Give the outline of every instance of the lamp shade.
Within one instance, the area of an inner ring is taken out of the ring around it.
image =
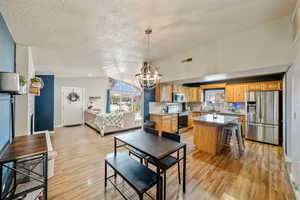
[[[19,92],[20,88],[19,79],[19,75],[18,73],[8,72],[0,72],[0,92],[12,93],[16,93]]]

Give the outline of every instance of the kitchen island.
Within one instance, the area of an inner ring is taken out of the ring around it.
[[[223,147],[223,127],[231,123],[236,122],[240,119],[236,116],[224,115],[216,115],[215,118],[213,114],[207,114],[209,115],[205,115],[192,118],[194,124],[193,133],[193,139],[197,149],[211,154],[214,155],[219,154]]]

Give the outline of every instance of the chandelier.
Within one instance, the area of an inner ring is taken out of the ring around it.
[[[158,73],[158,69],[154,66],[148,62],[144,61],[143,66],[140,73],[135,75],[141,87],[146,89],[150,89],[155,87],[159,82],[162,77],[162,75]],[[150,51],[150,35],[152,32],[152,30],[150,29],[146,29],[145,32],[148,38],[148,51]]]

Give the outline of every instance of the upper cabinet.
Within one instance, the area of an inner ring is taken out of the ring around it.
[[[198,87],[188,87],[187,90],[186,94],[187,102],[200,102],[201,100],[202,92],[201,92],[202,90]]]
[[[225,101],[228,102],[245,102],[245,98],[247,90],[247,85],[243,84],[227,84],[225,88]]]
[[[247,90],[250,91],[281,91],[282,89],[282,81],[268,81],[264,82],[260,82],[250,83],[247,84],[248,88]]]
[[[185,87],[183,87],[183,86],[178,84],[174,84],[173,87],[173,92],[176,93],[185,93]]]
[[[253,83],[248,83],[247,86],[248,86],[247,90],[250,91],[261,91],[262,87],[262,82],[255,82]]]
[[[262,85],[262,90],[265,91],[281,91],[282,89],[282,81],[270,81],[266,82],[263,82]]]
[[[161,83],[157,88],[156,97],[156,101],[163,102],[171,102],[172,100],[172,93],[176,93],[180,93],[184,94],[186,103],[187,102],[201,102],[202,100],[202,89],[199,87],[185,87],[181,85],[177,84],[174,84],[173,86],[170,84],[165,84]],[[172,86],[172,92],[171,94],[169,91],[171,87],[169,86]]]
[[[172,102],[173,93],[181,93],[185,95],[185,102],[203,102],[203,90],[208,89],[221,88],[225,88],[225,101],[230,103],[237,102],[245,102],[246,98],[247,91],[278,91],[282,90],[282,81],[267,81],[265,82],[256,82],[246,83],[230,84],[222,83],[202,85],[199,87],[186,87],[177,84],[163,83],[158,84],[155,91],[155,98],[156,102]]]
[[[226,85],[225,90],[225,101],[228,102],[234,102],[234,87],[235,89],[234,85]]]
[[[269,81],[265,82],[255,82],[251,83],[231,84],[227,84],[225,88],[226,103],[227,102],[231,102],[229,103],[236,102],[245,102],[246,98],[246,95],[248,91],[278,91],[282,90],[282,81]]]
[[[165,83],[161,83],[157,85],[155,89],[155,101],[158,102],[172,102],[172,98],[173,86],[172,84]]]

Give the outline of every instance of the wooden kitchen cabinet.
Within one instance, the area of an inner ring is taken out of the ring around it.
[[[261,91],[262,89],[262,83],[260,82],[255,82],[253,83],[248,83],[247,86],[247,90],[250,91]]]
[[[155,128],[157,131],[158,129],[160,136],[162,131],[173,133],[176,133],[178,129],[178,118],[177,114],[170,114],[164,115],[150,114],[150,121],[156,122],[155,123]]]
[[[225,98],[226,102],[232,103],[235,102],[245,102],[246,98],[247,89],[247,85],[245,84],[228,84],[230,85],[226,85],[225,90]]]
[[[198,87],[190,87],[192,88],[187,88],[188,92],[187,97],[187,101],[190,102],[200,102],[200,88]]]
[[[246,121],[245,116],[240,116],[239,122],[242,124],[242,133],[244,137],[246,134]]]
[[[235,86],[234,95],[234,102],[244,102],[246,101],[247,85],[243,84],[239,84]]]
[[[162,116],[161,119],[161,127],[162,127],[161,131],[172,132],[172,117],[168,115],[164,116]]]
[[[234,102],[234,88],[236,88],[232,85],[226,85],[225,90],[225,101],[228,102]]]
[[[178,130],[178,116],[176,115],[172,115],[171,120],[171,131],[169,132],[173,133],[176,133]]]
[[[183,86],[178,84],[174,84],[173,87],[173,93],[185,93],[184,88]]]
[[[194,117],[200,116],[203,114],[199,112],[190,112],[188,115],[188,128],[192,128],[193,126],[193,120],[190,119]]]
[[[266,82],[262,82],[262,85],[261,90],[264,91],[281,91],[282,89],[282,81],[270,81]]]
[[[173,86],[172,84],[165,83],[161,83],[157,85],[155,89],[155,101],[158,102],[172,102],[172,98]]]

